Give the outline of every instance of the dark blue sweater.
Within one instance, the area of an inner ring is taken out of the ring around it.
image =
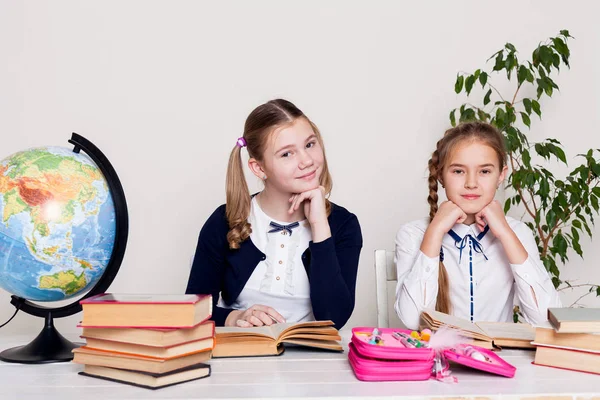
[[[301,257],[309,279],[311,303],[316,320],[332,320],[338,329],[344,325],[352,314],[355,302],[355,288],[359,258],[362,245],[362,235],[357,217],[345,209],[332,203],[331,213],[328,219],[332,236],[324,241],[317,243],[310,242],[309,246]],[[213,298],[213,319],[217,326],[223,326],[228,315],[233,310],[217,307],[220,292],[225,303],[229,306],[236,300],[259,262],[267,258],[249,239],[241,243],[239,249],[230,249],[226,237],[229,230],[225,212],[225,205],[221,205],[209,218],[201,230],[186,292],[190,294],[211,294]]]

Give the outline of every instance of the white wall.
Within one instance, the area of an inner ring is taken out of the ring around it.
[[[228,155],[241,131],[247,114],[259,103],[280,96],[292,100],[319,125],[323,133],[335,184],[332,199],[357,214],[363,228],[364,246],[360,263],[355,312],[348,325],[375,325],[373,251],[378,248],[392,249],[395,232],[403,222],[427,215],[425,164],[436,140],[448,126],[448,111],[465,100],[452,92],[457,71],[473,71],[508,40],[521,50],[521,58],[528,57],[539,41],[568,28],[577,39],[571,42],[572,70],[562,72],[557,81],[562,91],[542,102],[544,121],[534,119],[532,138],[556,137],[563,142],[570,157],[591,147],[600,148],[599,60],[600,28],[596,19],[600,9],[596,2],[532,1],[479,2],[315,1],[206,2],[194,1],[0,1],[0,159],[24,148],[46,145],[66,145],[73,130],[93,141],[109,157],[122,179],[129,206],[131,227],[125,260],[111,290],[121,292],[182,292],[186,285],[189,261],[202,223],[224,199],[224,176]],[[600,249],[584,239],[585,261],[573,257],[563,275],[583,281],[600,282],[600,273],[594,260],[600,258]],[[32,336],[42,325],[42,320],[21,314],[1,332],[18,331]],[[0,291],[0,324],[12,314],[8,293]],[[61,330],[72,330],[80,315],[56,321]],[[565,304],[575,300],[579,293],[563,293]],[[588,297],[586,304],[600,306],[598,299]]]

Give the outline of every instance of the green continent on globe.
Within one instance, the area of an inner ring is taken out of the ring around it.
[[[87,284],[84,273],[81,273],[78,277],[72,269],[67,271],[61,271],[52,275],[43,276],[40,278],[39,287],[41,289],[60,289],[67,295],[75,294],[84,288]]]
[[[103,179],[100,171],[93,167],[80,162],[73,157],[67,157],[50,153],[46,151],[33,149],[28,151],[15,154],[6,166],[0,166],[0,192],[4,194],[5,207],[3,215],[3,222],[7,222],[10,217],[24,211],[28,211],[32,219],[36,231],[43,236],[49,236],[48,223],[49,217],[53,217],[54,223],[68,223],[74,218],[74,205],[92,201],[98,192],[91,183]],[[96,208],[87,211],[88,214],[98,213]],[[54,211],[59,211],[60,215],[52,215]]]

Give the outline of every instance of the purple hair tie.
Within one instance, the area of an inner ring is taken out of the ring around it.
[[[239,137],[236,143],[238,147],[246,147],[247,145],[246,141],[243,137]]]

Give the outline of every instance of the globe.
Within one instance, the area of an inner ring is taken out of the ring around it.
[[[96,284],[106,269],[114,247],[116,227],[114,203],[105,178],[94,162],[85,154],[61,147],[41,147],[18,152],[0,161],[0,287],[8,292],[29,300],[45,302],[67,299],[87,290]]]
[[[80,300],[107,291],[118,272],[124,256],[128,235],[128,212],[124,191],[118,176],[109,160],[92,142],[74,132],[69,141],[75,148],[41,147],[18,152],[0,160],[0,287],[12,294],[11,303],[17,309],[5,325],[20,311],[45,320],[42,330],[29,344],[0,351],[0,360],[8,362],[39,363],[70,361],[73,357],[72,349],[79,345],[66,339],[54,327],[54,319],[70,316],[81,311]],[[67,300],[66,304],[56,304],[60,300]]]

